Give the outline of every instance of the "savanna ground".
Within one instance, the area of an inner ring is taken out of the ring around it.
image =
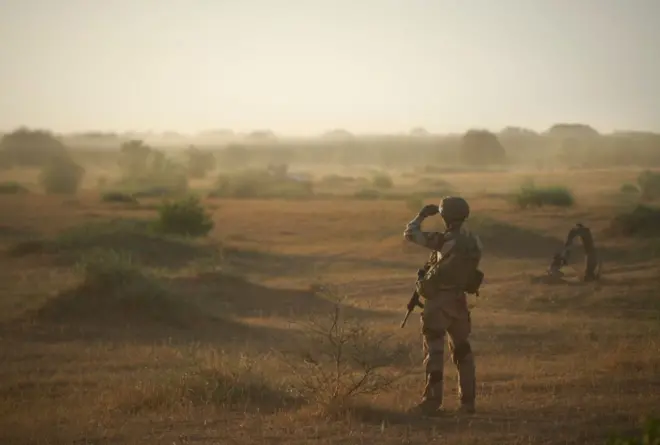
[[[423,386],[419,324],[416,313],[403,330],[399,328],[417,269],[427,258],[427,251],[403,243],[402,229],[418,210],[402,199],[362,200],[345,198],[282,200],[204,199],[216,226],[203,242],[147,235],[135,229],[141,220],[155,217],[158,199],[146,199],[137,204],[104,204],[90,187],[71,198],[36,193],[0,195],[1,295],[0,443],[7,444],[125,443],[130,444],[366,444],[477,443],[481,444],[604,443],[609,434],[635,431],[641,417],[658,412],[660,402],[660,245],[657,240],[612,237],[605,232],[614,214],[630,203],[619,192],[620,184],[634,181],[638,170],[534,172],[537,183],[563,184],[575,190],[576,206],[520,210],[504,198],[506,193],[518,187],[527,173],[451,173],[442,176],[472,204],[472,226],[481,236],[486,250],[482,265],[487,280],[472,312],[474,349],[478,368],[478,414],[430,419],[410,418],[404,411],[418,400]],[[388,335],[408,352],[385,368],[407,374],[387,389],[356,398],[348,411],[333,417],[317,413],[314,395],[304,395],[292,367],[316,373],[283,353],[297,346],[307,331],[298,323],[334,313],[321,288],[342,296],[342,312],[385,339]],[[576,275],[582,264],[568,265],[566,280],[551,285],[539,279],[576,221],[591,227],[603,262],[603,277],[597,284],[580,283]],[[455,369],[447,360],[446,405],[451,409],[457,406]],[[117,276],[102,278],[98,258],[119,264]],[[121,286],[116,283],[132,273],[139,277]],[[24,172],[7,172],[8,179],[25,178]],[[437,217],[427,222],[425,228],[441,227]]]

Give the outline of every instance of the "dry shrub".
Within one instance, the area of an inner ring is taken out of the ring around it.
[[[408,362],[408,350],[403,344],[395,341],[392,336],[373,330],[362,320],[352,318],[346,315],[344,307],[334,291],[324,287],[327,298],[334,300],[333,309],[325,315],[300,324],[302,333],[306,341],[294,351],[285,353],[285,361],[295,381],[293,385],[300,396],[315,408],[316,414],[332,418],[341,417],[356,406],[355,402],[362,396],[375,395],[390,388],[394,383],[409,375],[412,369]]]

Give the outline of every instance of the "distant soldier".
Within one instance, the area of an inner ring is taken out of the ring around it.
[[[469,232],[463,224],[470,212],[468,203],[461,197],[445,197],[440,206],[427,204],[407,226],[404,232],[404,239],[433,250],[426,265],[427,273],[417,284],[418,293],[424,300],[424,307],[421,316],[426,383],[423,394],[422,401],[411,410],[415,414],[432,415],[441,411],[443,399],[443,379],[445,335],[449,334],[449,346],[452,360],[457,367],[459,380],[460,412],[475,413],[475,397],[476,387],[474,358],[469,340],[471,329],[471,321],[465,291],[471,278],[479,266],[483,246],[478,236]],[[439,212],[447,228],[445,232],[423,232],[420,227],[424,219]]]

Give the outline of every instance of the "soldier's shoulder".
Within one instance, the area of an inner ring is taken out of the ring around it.
[[[464,237],[464,239],[470,240],[476,244],[480,250],[484,247],[483,246],[480,236],[474,231],[466,227],[461,231],[461,233]]]

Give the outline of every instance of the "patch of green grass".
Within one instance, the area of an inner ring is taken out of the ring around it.
[[[638,437],[624,437],[619,435],[610,437],[606,444],[609,445],[660,445],[660,420],[654,417],[650,417],[645,420],[642,430]]]
[[[0,194],[22,194],[30,192],[26,187],[19,183],[14,181],[10,181],[6,182],[0,182]]]
[[[532,183],[523,185],[515,196],[516,204],[522,209],[547,206],[564,207],[572,207],[575,203],[575,199],[571,190],[562,186],[557,186],[537,187]]]
[[[285,199],[308,198],[314,196],[313,186],[311,181],[301,180],[291,178],[285,175],[279,175],[269,171],[252,170],[234,174],[227,174],[219,176],[216,182],[214,189],[209,193],[209,197],[214,198],[235,198],[239,199],[260,198],[264,199],[269,198],[280,198]]]
[[[620,192],[626,194],[636,194],[640,191],[638,187],[633,184],[629,183],[623,183],[620,188]]]

